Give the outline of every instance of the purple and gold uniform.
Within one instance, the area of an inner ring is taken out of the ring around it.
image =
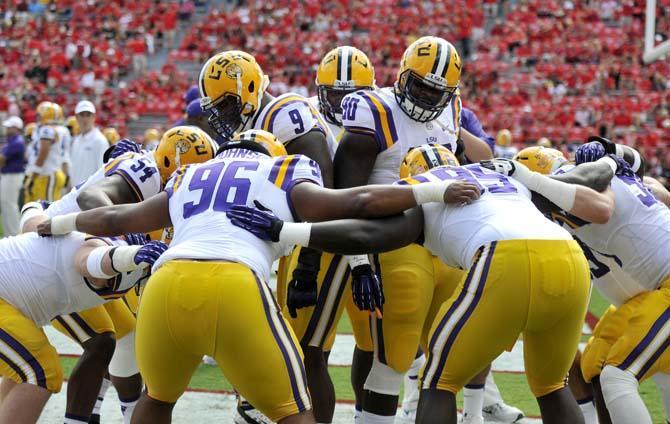
[[[428,358],[421,377],[421,388],[446,390],[455,393],[503,351],[515,343],[519,335],[523,332],[525,366],[531,390],[536,397],[544,396],[563,387],[578,344],[589,295],[588,265],[578,244],[567,232],[544,217],[531,202],[529,191],[513,179],[475,165],[460,167],[440,167],[403,181],[413,184],[434,180],[464,180],[479,186],[483,194],[477,201],[465,206],[452,206],[435,203],[423,205],[425,246],[449,266],[465,269],[466,273],[451,298],[442,305],[428,335]]]
[[[225,213],[232,204],[252,205],[256,199],[284,220],[294,221],[289,193],[296,184],[308,183],[322,184],[318,164],[300,154],[273,158],[246,150],[232,149],[205,163],[183,167],[165,185],[169,198],[169,211],[174,230],[174,237],[169,248],[154,265],[153,274],[143,293],[138,315],[137,332],[137,357],[140,370],[145,379],[150,398],[174,403],[182,394],[204,354],[212,356],[236,390],[259,410],[275,421],[311,408],[299,343],[281,313],[267,285],[272,261],[289,253],[293,246],[266,242],[231,224]]]

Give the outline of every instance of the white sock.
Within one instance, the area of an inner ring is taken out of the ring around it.
[[[362,411],[360,419],[360,424],[393,424],[395,419],[395,415],[389,416],[383,416],[374,414],[367,411]]]
[[[71,414],[66,413],[65,416],[64,420],[64,424],[86,424],[88,423],[88,419],[83,417],[79,417]]]
[[[463,412],[464,416],[482,417],[482,410],[484,402],[484,385],[466,385],[463,390]]]
[[[623,423],[652,424],[652,420],[648,411],[638,392],[639,383],[635,377],[631,372],[625,371],[611,365],[606,365],[603,370],[600,379],[603,395],[613,423]]]
[[[419,397],[418,378],[421,369],[426,361],[426,356],[422,354],[414,360],[404,377],[403,381],[404,387],[404,392],[402,404],[402,409],[408,411],[417,410]]]
[[[656,373],[652,378],[659,390],[661,399],[663,404],[665,413],[666,421],[670,422],[670,374],[660,373]]]
[[[487,375],[484,392],[484,406],[486,407],[491,406],[497,404],[504,404],[504,400],[502,398],[499,390],[494,380],[491,370]]]
[[[124,424],[130,424],[132,415],[135,407],[139,399],[139,397],[133,400],[123,400],[119,399],[121,407],[121,411],[123,416],[123,420]]]
[[[100,411],[107,391],[111,385],[111,381],[107,378],[103,378],[99,392],[91,415],[100,417]]]
[[[578,400],[578,403],[584,417],[585,424],[598,424],[597,414],[596,410],[595,405],[592,398],[582,400]]]

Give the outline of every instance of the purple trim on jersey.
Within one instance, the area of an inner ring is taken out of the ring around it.
[[[625,370],[632,365],[632,364],[644,351],[651,343],[670,318],[670,308],[667,308],[654,323],[643,339],[635,347],[618,367],[623,370]],[[644,374],[639,374],[638,378],[642,376]],[[665,344],[660,347],[667,347]]]
[[[307,104],[306,100],[300,99],[294,99],[296,100],[291,100],[279,106],[278,108],[271,112],[270,116],[268,120],[267,131],[273,133],[274,125],[274,121],[276,118],[278,113],[286,107],[294,104],[299,103]]]
[[[32,369],[35,374],[37,385],[46,389],[47,388],[46,381],[46,376],[44,370],[38,360],[17,340],[10,334],[4,330],[0,328],[0,339],[4,342],[22,358]]]
[[[274,184],[275,183],[279,173],[281,166],[282,165],[285,158],[285,156],[281,156],[275,160],[268,178],[269,181]]]
[[[27,382],[27,377],[21,368],[10,359],[1,352],[0,353],[0,359],[8,365],[18,374],[22,381]]]
[[[306,409],[299,392],[297,385],[296,376],[291,363],[286,347],[279,336],[279,330],[275,325],[271,315],[274,312],[270,310],[270,306],[267,298],[266,297],[266,292],[262,286],[265,283],[259,279],[257,275],[251,271],[257,284],[266,317],[266,320],[270,328],[276,343],[282,353],[291,385],[294,399],[300,412],[304,411]],[[293,345],[293,340],[283,324],[284,318],[277,312],[279,322],[282,323],[288,342],[291,346],[298,360],[300,356]],[[278,307],[275,311],[279,311]],[[303,371],[303,378],[304,376],[304,369]],[[297,361],[301,363],[303,361]]]
[[[377,138],[376,131],[369,128],[364,127],[352,126],[346,126],[345,129],[350,132],[368,135],[372,135],[376,138]]]
[[[105,172],[105,176],[107,177],[113,174],[121,164],[123,161],[124,160],[119,160],[114,166]]]
[[[398,140],[398,136],[396,128],[391,110],[385,101],[375,93],[370,91],[360,93],[364,96],[369,96],[373,98],[379,102],[382,106],[386,114],[388,124],[391,136],[391,140],[394,145]],[[384,136],[383,129],[381,125],[378,128],[378,130],[382,136]],[[383,150],[387,149],[386,141],[384,147],[383,145]],[[372,104],[377,111],[377,106],[373,104]]]
[[[308,326],[301,340],[301,344],[308,344],[314,335],[317,326],[328,298],[328,296],[332,283],[339,284],[338,291],[340,293],[345,285],[334,281],[334,277],[337,269],[342,259],[342,255],[334,255],[331,260],[323,280],[319,293],[316,304],[309,321]],[[328,331],[324,331],[323,339],[318,341],[321,348],[328,334]],[[336,313],[338,303],[334,303],[333,309]],[[337,296],[338,300],[341,296]]]
[[[410,185],[407,181],[403,180],[399,180],[394,183],[395,184],[405,186]]]
[[[143,195],[139,187],[133,179],[125,170],[121,169],[117,169],[111,175],[120,175],[133,190],[136,196],[136,200],[138,203],[144,200]]]
[[[373,133],[378,144],[380,151],[384,151],[387,148],[383,131],[381,123],[379,111],[374,103],[370,98],[366,96],[361,91],[360,95],[368,104],[374,120],[375,126]],[[371,131],[371,128],[366,130]],[[350,127],[347,127],[348,130]]]
[[[286,191],[287,187],[291,184],[297,163],[300,161],[301,157],[297,155],[290,159],[282,184],[281,189]]]

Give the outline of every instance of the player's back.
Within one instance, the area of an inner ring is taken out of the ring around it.
[[[655,198],[638,177],[628,170],[624,170],[623,174],[615,176],[610,184],[615,197],[615,208],[609,221],[604,224],[597,224],[578,222],[571,231],[593,250],[617,258],[622,264],[622,269],[641,285],[649,290],[655,289],[670,273],[670,256],[666,247],[670,244],[670,210]]]
[[[514,179],[473,164],[459,167],[446,166],[434,168],[427,172],[405,180],[410,183],[417,183],[435,180],[461,180],[476,184],[481,189],[481,198],[468,205],[446,205],[435,203],[423,205],[425,246],[450,266],[468,268],[478,248],[491,241],[524,239],[531,240],[571,240],[569,233],[547,219],[532,203],[528,189]]]
[[[161,188],[160,176],[152,154],[145,152],[139,153],[129,152],[109,161],[93,174],[76,186],[62,198],[54,202],[44,212],[51,217],[81,210],[77,202],[77,198],[82,191],[107,177],[114,175],[119,175],[126,181],[133,191],[138,202],[157,194]]]
[[[456,152],[460,121],[460,98],[456,95],[440,115],[432,121],[424,123],[412,120],[397,103],[392,87],[372,90],[360,90],[348,95],[342,100],[343,116],[343,127],[350,132],[371,135],[378,144],[378,154],[369,179],[369,184],[391,184],[399,178],[398,172],[401,162],[409,149],[428,143],[442,144],[452,152]]]
[[[166,187],[169,198],[170,217],[174,228],[174,237],[169,248],[154,265],[154,271],[167,261],[175,259],[204,259],[229,261],[243,263],[267,280],[269,276],[271,263],[278,257],[289,253],[292,246],[267,242],[259,239],[249,232],[234,226],[226,216],[226,212],[232,205],[243,205],[254,206],[254,200],[270,209],[281,219],[291,222],[295,220],[289,194],[295,184],[305,181],[321,184],[321,175],[317,164],[305,156],[293,155],[274,158],[244,149],[230,149],[205,163],[183,167],[172,176]]]

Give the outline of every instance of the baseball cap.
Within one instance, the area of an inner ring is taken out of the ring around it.
[[[206,115],[206,113],[201,107],[199,99],[195,99],[189,103],[186,109],[186,112],[187,116],[192,117],[198,117]]]
[[[21,118],[17,116],[12,116],[5,120],[4,120],[2,125],[5,127],[13,127],[19,129],[23,129],[23,122]]]
[[[87,100],[83,100],[79,102],[78,102],[75,108],[75,114],[78,114],[84,112],[89,112],[94,114],[96,113],[96,109],[93,103]]]

